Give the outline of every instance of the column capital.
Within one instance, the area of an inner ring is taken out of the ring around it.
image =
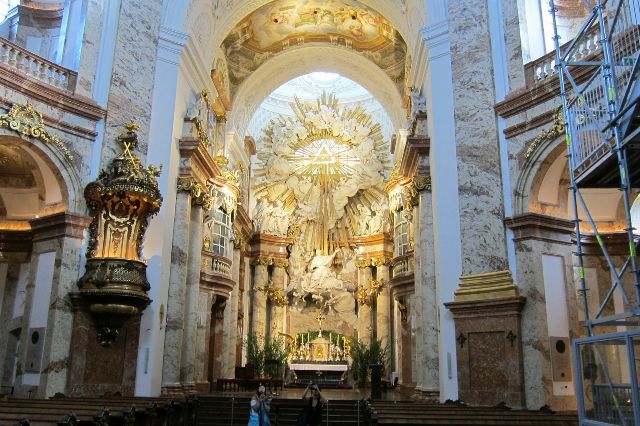
[[[199,196],[202,194],[203,190],[202,186],[196,182],[195,178],[191,176],[179,176],[177,179],[177,188],[176,186],[178,192],[188,192],[190,196],[194,198]]]
[[[251,264],[254,265],[266,266],[270,266],[274,264],[274,258],[265,256],[257,256],[251,260]]]
[[[431,176],[429,175],[415,175],[412,180],[412,185],[415,190],[419,192],[426,191],[431,192],[432,185]]]
[[[206,211],[211,210],[214,204],[214,197],[207,192],[201,191],[199,195],[192,197],[192,206],[201,207]]]

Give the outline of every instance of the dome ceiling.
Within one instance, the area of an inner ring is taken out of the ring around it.
[[[255,138],[258,148],[261,149],[263,142],[263,131],[271,121],[277,120],[279,116],[293,116],[291,105],[296,98],[303,102],[315,102],[325,93],[339,94],[339,106],[343,108],[355,108],[360,107],[373,117],[373,121],[380,124],[382,136],[386,142],[390,140],[395,131],[391,119],[381,104],[369,91],[359,84],[337,73],[325,72],[313,72],[293,79],[274,90],[260,105],[249,124],[247,132]]]
[[[401,91],[405,73],[406,43],[389,21],[377,12],[357,1],[349,0],[276,0],[257,9],[241,21],[227,36],[222,45],[226,58],[231,97],[233,97],[239,85],[265,62],[272,57],[286,50],[321,44],[352,51],[368,58],[386,73]]]

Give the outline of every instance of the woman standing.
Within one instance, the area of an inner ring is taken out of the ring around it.
[[[322,410],[327,401],[322,395],[318,385],[310,382],[304,392],[302,397],[306,402],[306,404],[299,416],[298,421],[298,426],[320,426],[322,423]]]
[[[271,426],[271,424],[268,415],[270,408],[270,400],[267,399],[266,394],[266,390],[264,386],[260,384],[256,393],[252,398],[250,402],[250,415],[248,423],[248,426]]]

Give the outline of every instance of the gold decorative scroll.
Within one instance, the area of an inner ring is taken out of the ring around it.
[[[555,111],[553,117],[553,123],[551,128],[543,131],[530,142],[525,153],[525,159],[528,159],[538,147],[545,141],[551,141],[555,139],[559,136],[565,133],[565,125],[562,104]]]
[[[269,280],[265,286],[256,286],[255,290],[263,292],[265,294],[272,305],[280,307],[283,306],[288,305],[288,301],[284,294],[283,288],[277,288],[273,281]]]
[[[24,138],[32,138],[40,140],[45,143],[50,143],[57,147],[68,160],[72,161],[74,157],[64,143],[57,137],[49,134],[45,128],[44,121],[42,114],[36,110],[29,104],[22,105],[20,104],[14,104],[8,113],[4,114],[0,114],[0,128],[7,128],[14,131]]]
[[[385,281],[382,279],[378,280],[371,280],[367,286],[367,284],[359,286],[357,290],[357,297],[359,305],[371,305],[373,299],[385,285]]]

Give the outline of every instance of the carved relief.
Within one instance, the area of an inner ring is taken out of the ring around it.
[[[24,105],[18,104],[14,104],[8,113],[4,114],[0,114],[0,128],[7,128],[17,133],[24,138],[34,138],[40,140],[45,143],[53,144],[68,160],[72,161],[74,157],[64,143],[57,137],[49,134],[46,129],[44,124],[44,120],[41,113],[37,111],[29,104]]]

